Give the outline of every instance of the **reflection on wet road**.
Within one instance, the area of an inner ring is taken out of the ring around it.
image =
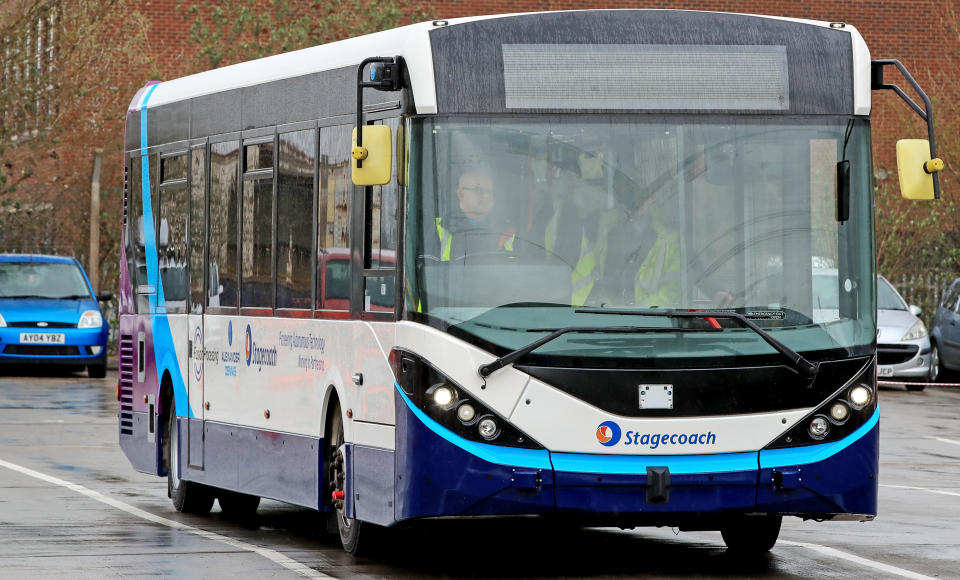
[[[83,578],[162,576],[193,578],[265,577],[383,577],[400,578],[449,577],[612,577],[897,578],[958,577],[960,557],[960,390],[930,389],[917,394],[891,388],[881,392],[881,462],[880,517],[872,523],[822,523],[785,520],[780,542],[769,555],[752,561],[739,560],[726,552],[718,532],[676,533],[669,529],[578,529],[553,522],[529,519],[433,522],[385,534],[378,557],[355,558],[343,553],[337,542],[324,533],[325,524],[316,512],[265,500],[254,520],[243,522],[226,519],[216,506],[207,518],[178,514],[166,496],[166,480],[134,472],[117,446],[115,374],[102,381],[75,374],[20,375],[23,371],[6,371],[0,383],[0,577]]]

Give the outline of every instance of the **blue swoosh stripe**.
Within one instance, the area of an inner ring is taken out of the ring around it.
[[[397,391],[406,403],[408,407],[421,422],[436,434],[454,445],[488,462],[503,465],[547,470],[551,469],[550,456],[549,452],[545,450],[521,449],[480,443],[468,440],[450,431],[425,414],[422,410],[415,406],[402,390],[398,384],[394,383]]]
[[[167,318],[162,284],[158,277],[158,260],[152,207],[148,149],[148,102],[159,83],[151,86],[143,99],[140,110],[141,173],[144,241],[147,266],[147,282],[156,289],[156,293],[150,295],[149,304],[151,319],[155,367],[159,376],[163,369],[169,369],[173,385],[176,414],[180,416],[194,417],[174,346],[172,332]]]
[[[759,461],[761,468],[771,468],[807,464],[822,461],[842,451],[863,437],[878,425],[879,419],[879,407],[867,422],[845,438],[834,442],[809,446],[779,449],[764,450],[760,451]]]
[[[668,466],[671,474],[685,474],[748,471],[758,469],[757,452],[699,455],[671,455],[667,456],[647,455],[613,455],[562,453],[553,452],[551,456],[555,470],[563,472],[595,473],[602,474],[645,474],[647,466]]]

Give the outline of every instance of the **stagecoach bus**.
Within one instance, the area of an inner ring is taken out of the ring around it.
[[[379,529],[430,518],[533,515],[592,525],[677,527],[682,530],[720,530],[728,548],[761,553],[775,545],[783,515],[816,520],[872,520],[877,512],[876,278],[870,124],[871,90],[894,89],[932,128],[929,101],[899,62],[873,60],[860,34],[850,24],[719,13],[661,10],[590,10],[436,20],[143,86],[127,111],[120,307],[119,441],[134,469],[165,477],[176,510],[252,514],[265,497],[325,512],[347,551],[355,552]],[[902,193],[911,199],[939,196],[933,132],[897,144]],[[826,267],[837,272],[837,315],[820,317],[813,276]],[[913,85],[924,105],[884,79],[884,71]]]

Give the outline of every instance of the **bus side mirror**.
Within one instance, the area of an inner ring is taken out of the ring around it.
[[[897,142],[896,146],[898,173],[902,198],[912,200],[931,200],[935,198],[933,174],[943,169],[944,165],[942,159],[931,159],[929,141],[921,139],[905,139]]]
[[[390,182],[392,167],[392,133],[390,127],[385,125],[368,125],[363,127],[362,138],[362,146],[357,147],[357,131],[354,127],[352,141],[352,180],[355,185],[364,186],[384,185]]]

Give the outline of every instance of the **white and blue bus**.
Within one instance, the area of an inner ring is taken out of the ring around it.
[[[626,10],[534,13],[427,22],[144,86],[127,112],[120,317],[119,438],[135,469],[165,477],[176,510],[250,514],[265,497],[327,512],[347,551],[355,552],[376,528],[439,517],[542,515],[584,524],[720,530],[729,548],[764,552],[775,544],[783,515],[818,520],[871,520],[877,512],[876,282],[870,125],[871,89],[900,89],[883,81],[884,69],[902,68],[897,61],[873,61],[858,31],[846,24],[707,12]],[[929,137],[897,144],[904,196],[929,199],[940,192],[931,130]],[[813,277],[825,268],[837,272],[839,304],[824,317]],[[929,100],[908,103],[931,124]]]

